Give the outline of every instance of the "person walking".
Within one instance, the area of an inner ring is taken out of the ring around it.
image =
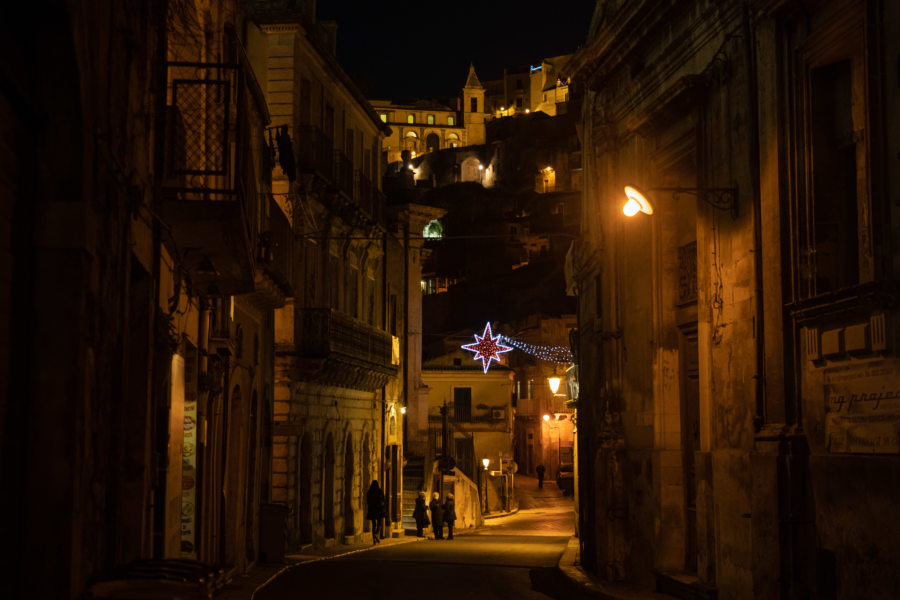
[[[442,508],[439,493],[435,492],[431,501],[429,504],[429,508],[431,512],[431,518],[435,539],[443,539],[443,521],[444,523]]]
[[[366,497],[367,509],[366,518],[372,522],[373,545],[380,543],[382,536],[382,528],[383,520],[386,516],[385,507],[385,496],[379,485],[377,480],[373,480],[367,492]]]
[[[543,483],[545,471],[545,468],[543,464],[539,464],[536,468],[536,471],[538,479],[538,488],[541,489],[543,488]]]
[[[453,527],[456,519],[454,495],[452,493],[448,493],[444,504],[442,508],[443,510],[443,514],[444,522],[446,522],[448,527],[448,540],[453,540]]]
[[[426,497],[424,491],[419,491],[415,503],[415,507],[412,515],[416,523],[416,537],[423,537],[423,529],[429,525],[428,510],[426,506]]]

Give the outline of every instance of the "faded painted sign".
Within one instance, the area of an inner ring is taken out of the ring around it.
[[[839,453],[900,453],[900,359],[893,358],[829,368],[824,371],[825,417],[829,451]]]

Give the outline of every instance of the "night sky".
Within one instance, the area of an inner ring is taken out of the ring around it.
[[[471,60],[481,81],[501,78],[505,66],[537,64],[541,58],[571,53],[584,43],[595,2],[591,0],[563,0],[539,2],[535,0],[460,0],[453,2],[438,0],[318,0],[318,19],[338,22],[338,60],[369,98],[379,99],[441,98],[458,96],[465,81]]]

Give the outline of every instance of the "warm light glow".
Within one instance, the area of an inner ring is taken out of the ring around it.
[[[500,107],[501,112],[502,111],[505,110],[505,107]]]
[[[404,406],[402,406],[400,410],[401,414],[404,415],[407,413],[407,408]]]
[[[412,164],[409,164],[408,167],[409,170],[414,170],[414,168]]]
[[[553,377],[548,378],[548,383],[552,393],[556,394],[559,388],[561,380],[559,377]]]
[[[485,470],[487,470],[489,466],[490,462],[490,459],[488,458],[483,458],[482,461],[483,466]]]
[[[484,170],[484,166],[481,164],[479,164],[478,169],[480,170]]]
[[[526,107],[525,112],[526,114],[530,113],[530,109],[527,109]]]
[[[623,208],[623,213],[630,217],[636,215],[639,211],[649,215],[653,213],[653,209],[651,204],[639,190],[631,186],[625,186],[624,191],[628,199]]]
[[[543,415],[543,419],[545,422],[549,422],[550,418],[550,416],[549,414],[545,414]]]

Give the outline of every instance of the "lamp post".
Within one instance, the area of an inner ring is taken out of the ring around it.
[[[482,495],[482,510],[483,514],[488,513],[487,500],[487,483],[488,469],[490,462],[490,458],[483,458],[482,461],[483,466],[482,479],[483,492]]]

